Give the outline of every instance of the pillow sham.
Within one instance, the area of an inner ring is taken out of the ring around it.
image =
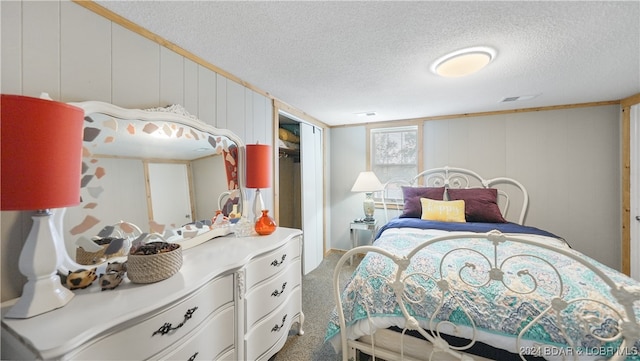
[[[422,209],[421,219],[425,220],[447,222],[465,222],[465,201],[461,200],[449,201],[441,201],[424,198],[420,198]]]
[[[493,188],[447,189],[448,200],[465,200],[465,213],[467,222],[503,223],[507,222],[502,215],[497,202],[497,189]]]
[[[413,187],[403,186],[402,188],[404,203],[403,213],[398,217],[403,218],[421,218],[422,208],[420,198],[427,198],[437,200],[443,200],[445,188],[443,187]]]

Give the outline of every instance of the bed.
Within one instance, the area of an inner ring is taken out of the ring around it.
[[[508,178],[483,179],[477,172],[459,168],[444,167],[425,171],[399,187],[399,216],[390,220],[378,231],[374,245],[354,248],[342,255],[334,272],[335,309],[329,320],[325,338],[345,360],[355,360],[367,355],[373,359],[396,360],[640,360],[640,283],[574,250],[565,240],[550,232],[524,224],[529,200],[526,188],[518,181]],[[364,256],[353,272],[345,272],[346,261],[356,254]],[[384,202],[385,208],[398,202]]]

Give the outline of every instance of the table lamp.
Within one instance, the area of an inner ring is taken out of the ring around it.
[[[254,221],[255,221],[261,216],[262,212],[265,208],[264,202],[260,190],[270,187],[271,175],[271,157],[272,159],[271,148],[269,145],[261,144],[246,144],[246,179],[245,186],[248,188],[252,188],[256,189],[253,205]]]
[[[22,249],[19,259],[19,271],[28,278],[20,298],[4,317],[11,318],[28,318],[65,306],[75,295],[62,285],[57,273],[59,265],[63,258],[57,251],[66,249],[58,244],[63,242],[49,210],[76,205],[80,203],[80,187],[84,110],[61,102],[23,96],[2,94],[0,103],[1,113],[1,197],[0,206],[1,210],[34,210],[33,224]]]
[[[373,217],[375,209],[375,204],[373,198],[373,192],[383,190],[383,186],[373,171],[366,171],[359,174],[351,190],[353,192],[365,192],[365,198],[363,206],[365,216],[364,221],[369,222],[374,221]]]

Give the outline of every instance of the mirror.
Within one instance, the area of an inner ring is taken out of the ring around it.
[[[85,110],[84,140],[81,191],[81,202],[79,206],[67,208],[62,220],[62,234],[69,257],[80,264],[93,264],[84,257],[103,247],[96,247],[92,240],[98,237],[110,236],[130,241],[143,234],[160,234],[168,241],[183,242],[186,248],[202,243],[212,238],[230,233],[229,227],[223,228],[210,227],[217,210],[223,210],[225,215],[237,217],[246,212],[242,173],[237,161],[244,158],[244,145],[237,135],[227,130],[210,126],[191,115],[179,105],[145,110],[121,108],[107,103],[91,101],[71,104]],[[78,249],[83,243],[87,247]],[[94,262],[98,261],[94,254]]]

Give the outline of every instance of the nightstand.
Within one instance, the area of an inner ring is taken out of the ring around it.
[[[377,219],[372,221],[352,221],[350,224],[350,237],[351,241],[352,249],[358,245],[358,231],[364,230],[371,232],[370,240],[369,244],[373,243],[377,230]],[[354,264],[353,263],[353,255],[350,259],[350,265]]]

